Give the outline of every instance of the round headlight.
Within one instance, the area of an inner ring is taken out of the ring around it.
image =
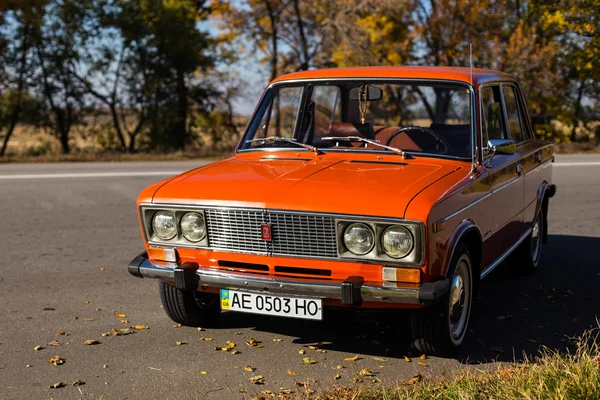
[[[152,227],[154,232],[160,239],[165,240],[169,240],[176,236],[177,232],[175,217],[173,213],[166,211],[158,211],[154,216],[152,222]]]
[[[396,225],[388,227],[383,233],[381,241],[381,246],[387,255],[393,258],[400,258],[404,257],[412,250],[414,242],[411,232],[405,227]]]
[[[206,235],[206,229],[205,222],[203,217],[200,213],[194,212],[188,212],[181,218],[180,225],[182,234],[188,241],[193,242],[198,242],[202,240]]]
[[[351,223],[345,230],[343,238],[345,245],[350,252],[357,255],[364,255],[370,252],[373,248],[375,241],[373,232],[366,224],[360,223]]]

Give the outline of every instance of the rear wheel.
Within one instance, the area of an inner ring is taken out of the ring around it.
[[[188,326],[213,326],[218,322],[220,311],[219,298],[217,294],[194,291],[182,291],[160,280],[159,287],[161,301],[165,311],[170,318],[175,322]]]
[[[471,308],[473,287],[472,268],[472,262],[470,254],[466,245],[459,244],[451,264],[451,273],[450,290],[443,300],[434,307],[414,312],[411,317],[411,323],[414,345],[418,350],[429,355],[446,356],[452,353],[463,342],[467,329]]]
[[[515,252],[513,257],[514,267],[517,273],[526,274],[530,274],[536,271],[540,261],[543,241],[544,218],[543,215],[542,210],[539,211],[533,226],[531,232],[528,236],[519,246]]]

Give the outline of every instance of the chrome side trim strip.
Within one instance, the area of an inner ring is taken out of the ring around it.
[[[485,270],[480,274],[480,279],[482,279],[490,273],[494,269],[506,259],[520,244],[528,237],[532,230],[533,229],[529,228],[524,235],[521,236],[516,243],[512,246],[495,261]]]
[[[465,211],[470,208],[474,206],[491,196],[491,193],[488,193],[476,200],[470,203],[458,210],[435,222],[434,225],[436,224],[445,222]]]
[[[491,193],[492,194],[496,193],[502,190],[521,179],[522,177],[520,174],[519,176],[515,178],[508,182],[507,182],[492,190]]]
[[[250,290],[278,294],[299,295],[342,300],[342,281],[319,281],[299,278],[295,279],[275,278],[251,275],[233,272],[224,272],[204,267],[200,267],[196,272],[199,279],[199,288],[205,287]],[[374,285],[367,282],[361,288],[361,295],[364,301],[412,304],[419,304],[419,289],[399,288],[384,287],[379,285]],[[157,266],[146,259],[139,265],[139,274],[144,277],[157,278],[173,283],[175,279],[175,273],[173,269]]]
[[[546,159],[548,160],[544,161],[533,168],[526,171],[525,172],[524,174],[525,176],[541,167],[546,165],[547,164],[552,162],[551,159]]]

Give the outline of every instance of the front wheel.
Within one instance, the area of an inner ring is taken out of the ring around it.
[[[182,291],[160,280],[159,285],[160,298],[164,309],[168,316],[175,322],[188,326],[214,326],[218,321],[220,313],[219,295],[211,293],[204,293],[196,291]]]
[[[466,245],[460,244],[457,248],[451,264],[450,285],[449,293],[440,303],[433,307],[415,312],[411,316],[411,324],[414,346],[420,351],[428,355],[445,356],[449,355],[463,342],[467,329],[471,309],[473,285],[472,259]]]

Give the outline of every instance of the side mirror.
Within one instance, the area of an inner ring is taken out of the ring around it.
[[[491,155],[489,159],[484,166],[488,167],[488,168],[492,166],[492,161],[495,155],[496,154],[500,154],[511,155],[516,153],[516,144],[514,140],[510,139],[491,139],[488,141],[488,145],[486,149],[484,149],[484,155]]]

